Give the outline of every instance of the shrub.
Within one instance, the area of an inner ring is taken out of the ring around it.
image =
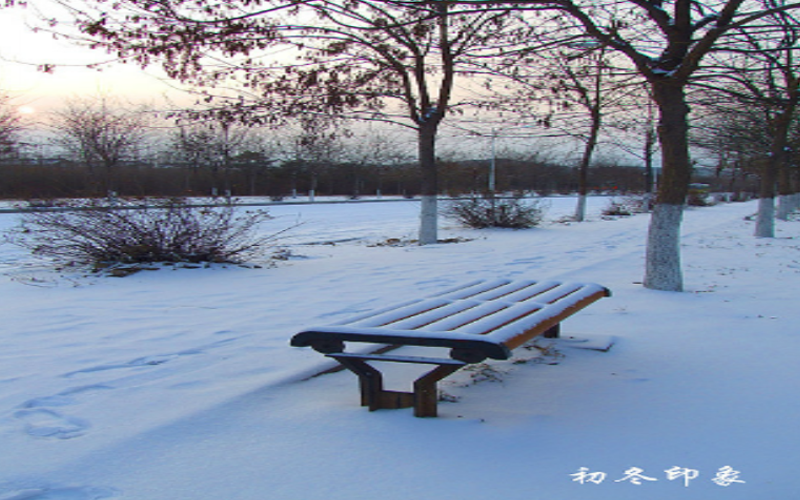
[[[699,189],[690,189],[687,196],[687,206],[704,207],[711,206],[715,204],[713,200],[710,197],[707,191]]]
[[[520,229],[529,228],[539,225],[542,221],[546,209],[540,201],[536,200],[525,201],[519,197],[511,198],[500,198],[489,194],[482,196],[475,196],[465,199],[451,201],[443,211],[443,216],[457,221],[469,227],[477,229],[494,227]]]
[[[225,202],[209,206],[192,206],[182,199],[148,200],[147,206],[128,200],[89,200],[62,203],[58,208],[23,214],[23,224],[9,237],[12,242],[29,249],[36,255],[52,258],[63,263],[101,267],[117,264],[160,263],[240,263],[261,254],[276,235],[254,236],[254,228],[271,217],[264,211],[241,212]]]
[[[634,213],[629,206],[626,206],[623,202],[616,200],[612,199],[607,206],[603,209],[601,213],[603,216],[616,217],[626,216],[630,216]]]
[[[610,200],[608,206],[603,209],[601,214],[605,216],[630,216],[639,213],[645,213],[653,210],[654,197],[646,195],[638,195],[636,196],[627,196],[621,199],[614,198]]]
[[[740,191],[732,193],[728,201],[733,202],[746,202],[752,200],[755,196],[751,193]]]

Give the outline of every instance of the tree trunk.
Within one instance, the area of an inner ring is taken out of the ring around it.
[[[438,240],[438,209],[437,205],[438,187],[438,176],[435,152],[435,141],[438,123],[432,121],[420,124],[418,131],[418,144],[419,162],[422,180],[421,194],[422,196],[420,216],[419,239],[419,245],[435,244]]]
[[[691,177],[691,166],[688,144],[688,117],[689,109],[686,103],[684,84],[666,78],[652,82],[653,96],[659,111],[658,135],[662,153],[662,171],[659,182],[656,203],[649,227],[644,284],[647,288],[668,291],[683,291],[683,280],[680,259],[680,228],[683,210]]]
[[[644,155],[645,169],[645,176],[644,174],[645,181],[644,192],[648,195],[652,194],[655,181],[653,163],[653,154],[656,138],[655,132],[648,123],[648,127],[645,133]]]
[[[308,195],[309,197],[309,202],[314,203],[316,200],[316,193],[318,184],[318,180],[316,172],[312,173],[310,187]]]
[[[791,124],[794,110],[792,106],[788,106],[781,113],[772,120],[771,127],[772,142],[770,154],[762,168],[759,191],[759,211],[756,219],[755,236],[762,238],[773,238],[775,234],[775,200],[779,176],[781,168],[785,168],[784,161],[790,124]]]
[[[599,109],[596,106],[592,111],[592,119],[589,137],[585,145],[578,171],[578,201],[574,217],[577,222],[584,222],[586,213],[586,200],[588,192],[588,172],[592,157],[598,141],[599,130],[600,130],[602,117]]]
[[[794,188],[792,181],[792,170],[787,161],[786,154],[786,143],[782,149],[782,157],[780,163],[777,182],[778,182],[778,189],[779,201],[776,216],[779,219],[785,221],[789,219],[789,215],[798,207],[795,204],[796,198]],[[786,130],[788,132],[788,126]]]
[[[770,238],[774,237],[775,204],[775,200],[774,196],[765,196],[761,195],[759,199],[757,216],[756,217],[756,223],[755,236],[761,238]]]
[[[585,220],[587,201],[587,195],[579,192],[576,207],[574,218],[576,222],[582,222]]]
[[[778,180],[778,190],[779,198],[776,216],[779,220],[785,221],[789,219],[789,215],[797,208],[792,205],[793,199],[793,194],[791,178],[791,171],[786,161],[783,161],[780,170]]]
[[[791,213],[796,209],[794,195],[790,194],[779,194],[778,201],[778,205],[776,214],[776,218],[780,220],[787,221]]]
[[[679,205],[657,203],[652,213],[647,242],[645,286],[652,289],[670,291],[683,291],[683,284],[680,259],[680,227],[682,219],[683,206]]]
[[[754,235],[760,238],[772,238],[775,234],[775,197],[777,174],[777,166],[773,158],[770,158],[762,168],[759,191],[759,202]]]

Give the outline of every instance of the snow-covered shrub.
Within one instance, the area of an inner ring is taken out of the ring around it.
[[[728,201],[733,202],[744,202],[751,201],[755,196],[751,193],[740,191],[738,191],[731,194]]]
[[[690,189],[687,196],[687,205],[689,206],[704,207],[711,206],[715,204],[714,200],[710,197],[708,192],[704,190],[700,189]]]
[[[601,214],[605,216],[613,217],[622,216],[631,216],[635,212],[632,212],[630,208],[623,203],[618,200],[612,199],[606,207],[602,210]]]
[[[513,198],[499,198],[490,194],[482,196],[476,196],[465,199],[453,200],[443,209],[443,216],[457,221],[469,227],[478,229],[491,227],[521,229],[534,227],[542,223],[546,208],[540,200],[525,200],[517,197]]]
[[[240,211],[226,202],[208,206],[191,206],[182,199],[149,199],[147,203],[128,200],[115,200],[112,204],[106,200],[86,200],[64,203],[54,210],[39,211],[23,214],[23,224],[11,234],[9,240],[31,250],[34,254],[54,259],[63,263],[79,265],[91,265],[100,268],[116,264],[160,263],[240,263],[263,253],[275,235],[261,236],[255,234],[255,227],[272,217],[263,211]]]
[[[639,213],[645,213],[651,211],[653,207],[653,197],[646,195],[633,195],[620,198],[612,198],[609,202],[608,206],[603,209],[601,214],[605,216],[630,216]]]

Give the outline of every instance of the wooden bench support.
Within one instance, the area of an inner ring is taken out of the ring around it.
[[[541,335],[545,338],[549,338],[553,339],[561,337],[560,336],[560,323],[557,324],[551,327]]]
[[[396,409],[414,407],[414,415],[418,417],[436,417],[438,396],[437,383],[441,380],[463,367],[466,363],[448,359],[413,357],[342,353],[326,355],[337,360],[340,364],[357,375],[359,379],[361,398],[361,406],[366,406],[371,411],[382,409]],[[383,375],[379,370],[367,363],[368,360],[377,361],[391,361],[404,363],[425,364],[433,364],[437,367],[427,372],[416,380],[413,385],[413,392],[390,391],[383,389]]]
[[[434,417],[438,416],[437,404],[438,402],[438,396],[437,383],[441,380],[458,370],[463,366],[443,365],[439,365],[438,367],[419,378],[414,383],[415,407],[414,415],[417,417]]]

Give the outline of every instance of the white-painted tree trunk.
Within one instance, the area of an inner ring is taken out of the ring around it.
[[[775,199],[771,197],[761,197],[759,201],[758,211],[756,219],[755,236],[761,238],[773,238],[775,234]]]
[[[420,218],[419,241],[419,245],[427,245],[437,243],[438,224],[438,204],[437,197],[428,195],[421,198]]]
[[[579,195],[578,198],[574,218],[576,222],[584,222],[586,214],[587,195]]]
[[[776,218],[784,221],[788,220],[789,216],[793,211],[795,207],[793,205],[792,195],[779,195],[778,200],[778,205],[776,214]]]
[[[642,207],[645,212],[651,212],[651,207],[655,206],[654,205],[654,200],[655,196],[654,193],[650,192],[646,192],[643,196],[643,204],[644,206]]]
[[[648,288],[667,291],[683,291],[683,282],[680,258],[680,231],[683,209],[683,205],[657,204],[654,208],[649,226],[644,285]]]
[[[782,220],[788,220],[789,216],[800,209],[800,192],[788,195],[782,195],[779,199],[778,218]],[[785,214],[780,212],[785,211]]]

